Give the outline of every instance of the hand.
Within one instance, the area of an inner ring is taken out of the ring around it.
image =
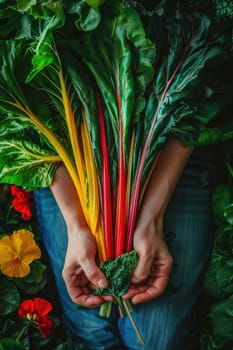
[[[62,274],[69,294],[73,302],[86,307],[95,307],[100,305],[112,298],[99,296],[92,296],[91,290],[101,287],[107,287],[108,283],[102,271],[97,266],[95,261],[96,253],[96,243],[94,238],[87,227],[80,227],[82,228],[72,230],[75,232],[69,232],[69,238],[67,251],[63,270]]]
[[[133,304],[145,302],[153,299],[163,293],[167,285],[170,273],[172,269],[173,261],[163,237],[162,229],[162,225],[153,223],[146,228],[139,227],[135,230],[134,239],[134,248],[137,252],[139,256],[139,261],[133,273],[129,290],[124,296],[124,300],[130,298]]]

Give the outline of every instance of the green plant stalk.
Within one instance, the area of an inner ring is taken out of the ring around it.
[[[112,306],[112,302],[107,302],[101,305],[99,314],[102,318],[103,317],[109,318],[110,316]]]
[[[131,314],[132,310],[129,307],[129,301],[127,300],[122,299],[122,302],[124,306],[125,311],[131,322],[133,327],[135,330],[140,341],[143,346],[145,345],[144,339],[143,338],[133,318]]]
[[[20,339],[28,328],[29,328],[32,322],[31,321],[27,321],[26,325],[24,326],[17,336],[15,340],[18,341],[20,341]]]
[[[145,343],[143,338],[131,314],[133,310],[132,304],[131,304],[130,300],[125,300],[118,296],[117,296],[110,290],[112,295],[114,298],[117,304],[119,309],[119,313],[121,318],[125,317],[126,315],[128,316],[141,344],[144,346]],[[100,306],[100,310],[99,315],[102,317],[106,317],[107,319],[110,315],[112,302],[108,302]]]

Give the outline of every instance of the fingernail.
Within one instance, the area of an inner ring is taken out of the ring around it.
[[[104,279],[100,279],[99,278],[98,283],[99,288],[104,288],[105,287],[105,283]]]

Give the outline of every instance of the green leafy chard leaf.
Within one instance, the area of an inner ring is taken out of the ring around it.
[[[115,297],[119,297],[125,294],[129,288],[131,275],[136,265],[138,260],[138,256],[136,252],[132,251],[133,252],[123,254],[114,260],[113,259],[109,259],[100,264],[100,268],[104,273],[109,283],[108,288],[100,288],[95,291],[94,295],[111,295]]]
[[[96,30],[87,35],[82,35],[82,44],[77,47],[84,61],[94,76],[109,114],[109,120],[117,149],[119,142],[119,121],[122,120],[123,128],[123,140],[125,156],[127,160],[133,125],[137,122],[141,113],[145,106],[145,99],[144,94],[148,83],[152,80],[153,74],[152,64],[155,54],[155,48],[151,41],[145,37],[145,33],[140,19],[136,12],[129,8],[125,7],[117,1],[112,1],[111,4],[105,3],[101,8],[103,17],[107,19],[102,21]]]
[[[1,57],[2,63],[1,70],[0,93],[0,132],[1,156],[3,160],[0,165],[1,181],[16,184],[30,190],[50,185],[56,168],[61,161],[66,162],[75,175],[74,166],[72,162],[72,152],[68,155],[70,146],[67,137],[67,126],[62,115],[62,110],[64,110],[64,103],[60,103],[56,114],[52,103],[54,103],[53,94],[58,92],[53,90],[51,94],[46,95],[38,86],[34,87],[25,83],[26,78],[28,75],[32,55],[28,49],[28,42],[10,41],[1,46],[3,50]],[[60,123],[55,122],[59,116]],[[61,89],[57,88],[61,96]],[[58,111],[61,106],[61,113]],[[55,75],[59,75],[59,70]],[[60,100],[57,96],[55,100]],[[38,72],[33,76],[37,76]],[[50,99],[51,103],[47,103]]]
[[[232,82],[231,63],[225,36],[220,33],[216,33],[214,25],[206,16],[200,17],[198,15],[184,16],[177,8],[176,15],[170,17],[167,21],[167,44],[158,60],[157,65],[156,77],[147,106],[144,135],[148,135],[153,119],[157,119],[154,129],[154,135],[151,140],[151,147],[149,151],[143,176],[144,180],[149,172],[150,166],[153,161],[156,149],[161,148],[168,134],[172,134],[181,139],[185,144],[194,142],[195,138],[201,132],[211,127],[211,123],[231,99]],[[205,138],[214,137],[206,133]],[[222,74],[215,74],[221,69]],[[222,93],[225,88],[226,94]],[[151,31],[153,34],[153,25]]]

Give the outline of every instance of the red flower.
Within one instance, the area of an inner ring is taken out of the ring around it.
[[[53,327],[54,327],[54,322],[48,317],[48,313],[52,310],[52,306],[51,303],[46,300],[42,298],[35,298],[33,299],[29,299],[22,302],[18,310],[18,315],[20,318],[24,318],[30,321],[38,328],[39,328],[40,332],[43,337],[43,338],[47,338],[51,335]]]
[[[21,218],[24,220],[30,220],[32,215],[31,211],[33,203],[33,197],[31,193],[25,190],[14,185],[11,185],[10,188],[11,193],[14,198],[13,197],[12,204],[13,208],[17,211],[21,213]]]

